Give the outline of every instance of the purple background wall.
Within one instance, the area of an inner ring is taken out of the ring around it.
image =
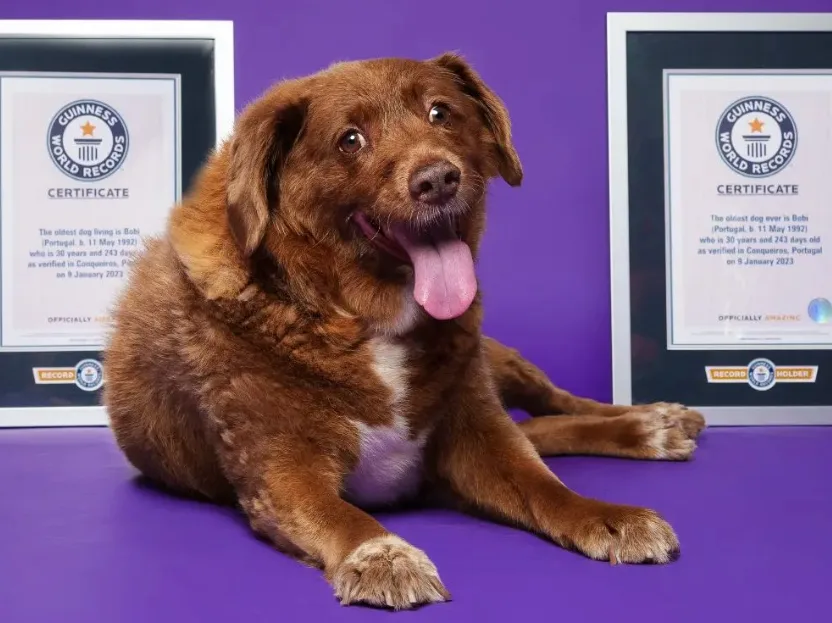
[[[485,0],[351,0],[2,0],[0,19],[229,19],[235,22],[236,97],[238,109],[277,79],[316,71],[334,61],[391,55],[424,58],[452,49],[463,52],[507,103],[513,120],[515,138],[526,173],[523,187],[511,190],[499,180],[492,185],[491,217],[480,263],[480,275],[486,297],[486,331],[522,351],[568,390],[608,401],[611,396],[611,383],[606,88],[606,13],[612,11],[822,11],[832,9],[830,0],[610,0],[518,0],[490,3]]]

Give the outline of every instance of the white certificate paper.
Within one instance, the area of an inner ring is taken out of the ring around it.
[[[832,72],[748,72],[665,71],[665,180],[667,236],[668,348],[704,350],[771,349],[819,349],[832,347],[832,88]]]
[[[110,323],[110,307],[128,275],[129,266],[144,237],[161,232],[171,208],[180,196],[180,84],[178,75],[0,73],[0,339],[0,350],[98,350],[103,346]]]

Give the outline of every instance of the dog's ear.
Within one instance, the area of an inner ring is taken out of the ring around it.
[[[460,55],[453,53],[446,53],[429,61],[453,74],[463,92],[477,103],[495,142],[499,173],[510,186],[520,186],[523,176],[522,166],[511,137],[511,126],[508,113],[502,101],[485,83],[475,70]]]
[[[273,211],[279,203],[280,173],[292,148],[302,133],[308,105],[307,90],[303,81],[286,81],[274,87],[271,91],[244,110],[237,121],[231,142],[227,189],[227,218],[231,233],[245,257],[249,257],[255,252],[262,242]]]

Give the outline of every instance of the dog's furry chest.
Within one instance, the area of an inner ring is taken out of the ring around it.
[[[404,346],[379,337],[371,343],[373,358],[373,372],[389,391],[391,396],[389,407],[392,423],[382,426],[372,426],[362,422],[353,422],[359,435],[359,460],[345,482],[346,497],[358,504],[370,506],[389,504],[416,493],[422,479],[423,454],[427,436],[427,430],[415,436],[411,434],[409,424],[403,413],[410,390],[407,365],[407,351]]]

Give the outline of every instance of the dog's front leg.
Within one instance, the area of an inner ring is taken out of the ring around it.
[[[546,536],[564,547],[573,548],[594,559],[622,562],[667,562],[678,549],[679,543],[671,527],[653,510],[607,503],[581,496],[567,488],[540,459],[533,446],[501,408],[498,398],[486,390],[477,391],[473,382],[464,404],[442,421],[432,440],[431,459],[438,485],[448,488],[455,500],[463,506]]]
[[[321,567],[342,604],[358,603],[400,609],[450,599],[435,567],[424,553],[388,531],[366,512],[342,499],[340,492],[348,461],[340,453],[301,434],[286,432],[264,434],[243,443],[243,432],[221,424],[218,431],[222,441],[220,455],[226,473],[237,492],[241,506],[253,530],[284,552],[315,566]]]

